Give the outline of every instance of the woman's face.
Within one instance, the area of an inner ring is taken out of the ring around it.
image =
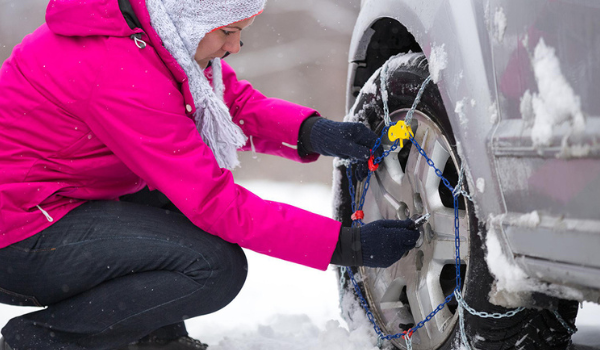
[[[208,66],[209,61],[215,58],[221,58],[228,52],[232,54],[238,53],[240,50],[241,31],[252,24],[255,18],[253,17],[229,25],[218,29],[206,34],[199,44],[194,57],[203,70]]]

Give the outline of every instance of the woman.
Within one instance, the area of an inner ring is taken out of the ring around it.
[[[234,183],[230,170],[238,165],[236,149],[254,149],[302,162],[314,161],[320,154],[366,160],[377,136],[360,124],[336,123],[319,117],[315,110],[263,96],[246,82],[237,80],[234,71],[218,58],[240,51],[240,35],[263,10],[265,0],[54,0],[48,6],[45,24],[25,38],[3,65],[0,78],[0,302],[17,305],[47,306],[42,310],[12,319],[2,330],[0,349],[203,349],[206,345],[188,337],[182,320],[220,310],[236,296],[245,281],[247,264],[241,247],[325,271],[329,263],[359,266],[389,266],[415,245],[418,234],[409,222],[377,221],[358,229],[342,228],[339,222],[280,203],[265,201]]]

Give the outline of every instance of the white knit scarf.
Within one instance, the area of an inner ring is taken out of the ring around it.
[[[261,12],[264,7],[266,0],[145,0],[150,17],[151,24],[163,42],[164,46],[175,59],[185,72],[188,78],[190,90],[196,107],[194,116],[197,128],[202,138],[212,151],[220,167],[230,169],[240,166],[237,156],[237,149],[245,145],[247,140],[242,130],[233,122],[228,108],[223,101],[224,85],[223,85],[220,59],[213,59],[212,64],[214,90],[210,85],[201,68],[194,59],[197,47],[204,36],[213,30],[251,17]]]

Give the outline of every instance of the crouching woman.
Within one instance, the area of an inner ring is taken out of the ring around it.
[[[237,151],[251,148],[301,162],[312,162],[321,154],[365,161],[377,137],[362,124],[329,122],[312,109],[264,96],[245,81],[238,81],[233,70],[219,58],[240,51],[240,35],[264,8],[264,0],[52,0],[47,8],[46,23],[16,46],[0,72],[0,303],[46,307],[41,310],[11,319],[3,329],[0,349],[204,349],[206,345],[188,336],[183,320],[217,311],[236,297],[246,278],[247,262],[241,247],[324,271],[330,263],[359,266],[390,266],[415,244],[418,234],[409,222],[377,221],[360,228],[343,228],[339,222],[285,204],[263,200],[235,183],[230,170],[238,165]]]

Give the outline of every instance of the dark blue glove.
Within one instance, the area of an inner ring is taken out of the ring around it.
[[[413,221],[409,219],[404,221],[390,220],[378,220],[360,227],[343,227],[340,231],[339,239],[331,259],[331,263],[336,265],[349,266],[388,267],[400,259],[408,250],[412,249],[419,238],[419,233],[416,229]]]
[[[363,266],[374,267],[389,267],[401,258],[406,252],[414,247],[420,235],[418,230],[414,227],[414,221],[409,219],[404,221],[390,220],[380,220],[372,222],[361,227],[360,236],[362,254],[363,262]]]
[[[369,129],[362,123],[355,123],[337,122],[318,117],[313,117],[304,123],[300,135],[306,135],[301,140],[305,149],[311,153],[318,153],[322,155],[339,157],[345,159],[355,159],[361,161],[367,161],[370,156],[370,150],[374,145],[378,137],[374,132]],[[313,118],[317,119],[311,120]]]
[[[359,181],[363,180],[367,176],[368,170],[367,162],[370,156],[370,152],[378,138],[376,134],[361,123],[355,123],[337,122],[319,117],[311,117],[303,123],[300,131],[299,146],[302,155],[313,153],[317,153],[328,156],[334,156],[345,159],[359,160],[356,166],[356,175]],[[378,156],[382,155],[383,150],[380,146],[375,154]]]

